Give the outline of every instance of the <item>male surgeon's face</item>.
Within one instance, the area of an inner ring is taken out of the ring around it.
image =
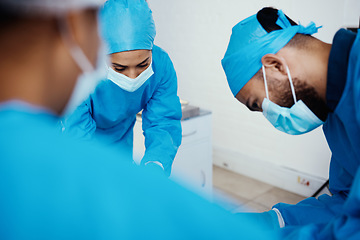
[[[262,70],[260,70],[239,92],[236,96],[237,100],[244,104],[252,111],[262,111],[262,103],[266,95],[264,81],[262,75]],[[296,77],[292,79],[294,86],[297,100],[302,100],[322,121],[326,120],[328,109],[326,104],[320,97],[315,88],[309,85],[305,81]],[[279,78],[267,74],[267,80],[269,96],[269,100],[282,107],[292,107],[294,103],[293,96],[291,90],[290,83],[288,78]]]
[[[266,95],[265,86],[263,77],[262,70],[259,70],[257,74],[255,74],[253,78],[251,78],[239,92],[236,97],[240,102],[247,106],[249,110],[254,111],[262,111],[262,103]],[[293,99],[291,94],[290,85],[288,79],[279,74],[272,76],[271,74],[267,74],[267,80],[269,96],[270,100],[280,106],[285,107],[290,107],[294,104]]]
[[[263,100],[266,96],[265,90],[264,83],[258,79],[257,73],[239,92],[236,96],[237,100],[247,106],[249,110],[254,111],[262,111],[262,104]]]

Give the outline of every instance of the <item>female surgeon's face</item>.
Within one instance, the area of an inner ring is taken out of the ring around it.
[[[110,55],[111,57],[111,61],[112,67],[115,71],[124,75],[130,78],[134,79],[137,77],[144,71],[148,68],[151,63],[152,59],[152,54],[151,50],[132,50],[134,51],[129,51],[114,53]]]

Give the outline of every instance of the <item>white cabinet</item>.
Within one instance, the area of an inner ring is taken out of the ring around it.
[[[206,111],[200,111],[200,115],[181,121],[182,127],[182,143],[175,158],[170,178],[187,186],[194,190],[209,196],[212,194],[212,116],[210,112]],[[140,161],[145,151],[144,142],[144,138],[141,127],[141,119],[138,118],[134,128],[134,158],[136,162]]]

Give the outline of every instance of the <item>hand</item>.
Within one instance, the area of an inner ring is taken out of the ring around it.
[[[145,164],[145,169],[146,169],[150,171],[155,172],[155,174],[158,174],[165,175],[165,172],[163,167],[161,163],[157,161],[150,161],[146,163]]]

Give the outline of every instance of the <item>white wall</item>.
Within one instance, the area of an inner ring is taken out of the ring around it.
[[[282,9],[289,16],[296,21],[300,20],[302,24],[307,25],[311,20],[324,27],[315,36],[326,42],[331,42],[335,32],[345,24],[357,26],[359,9],[355,11],[353,6],[358,5],[358,0],[343,1],[339,0],[209,0],[148,0],[153,13],[157,29],[156,44],[165,49],[170,55],[177,71],[179,84],[179,96],[192,104],[213,111],[213,139],[214,151],[237,153],[242,156],[242,160],[258,159],[274,165],[292,169],[325,179],[328,175],[328,168],[330,152],[320,128],[312,133],[301,136],[289,136],[274,129],[260,113],[252,113],[234,99],[229,89],[220,62],[226,50],[232,27],[241,20],[255,13],[264,6],[271,6]],[[354,5],[348,5],[352,1]]]

